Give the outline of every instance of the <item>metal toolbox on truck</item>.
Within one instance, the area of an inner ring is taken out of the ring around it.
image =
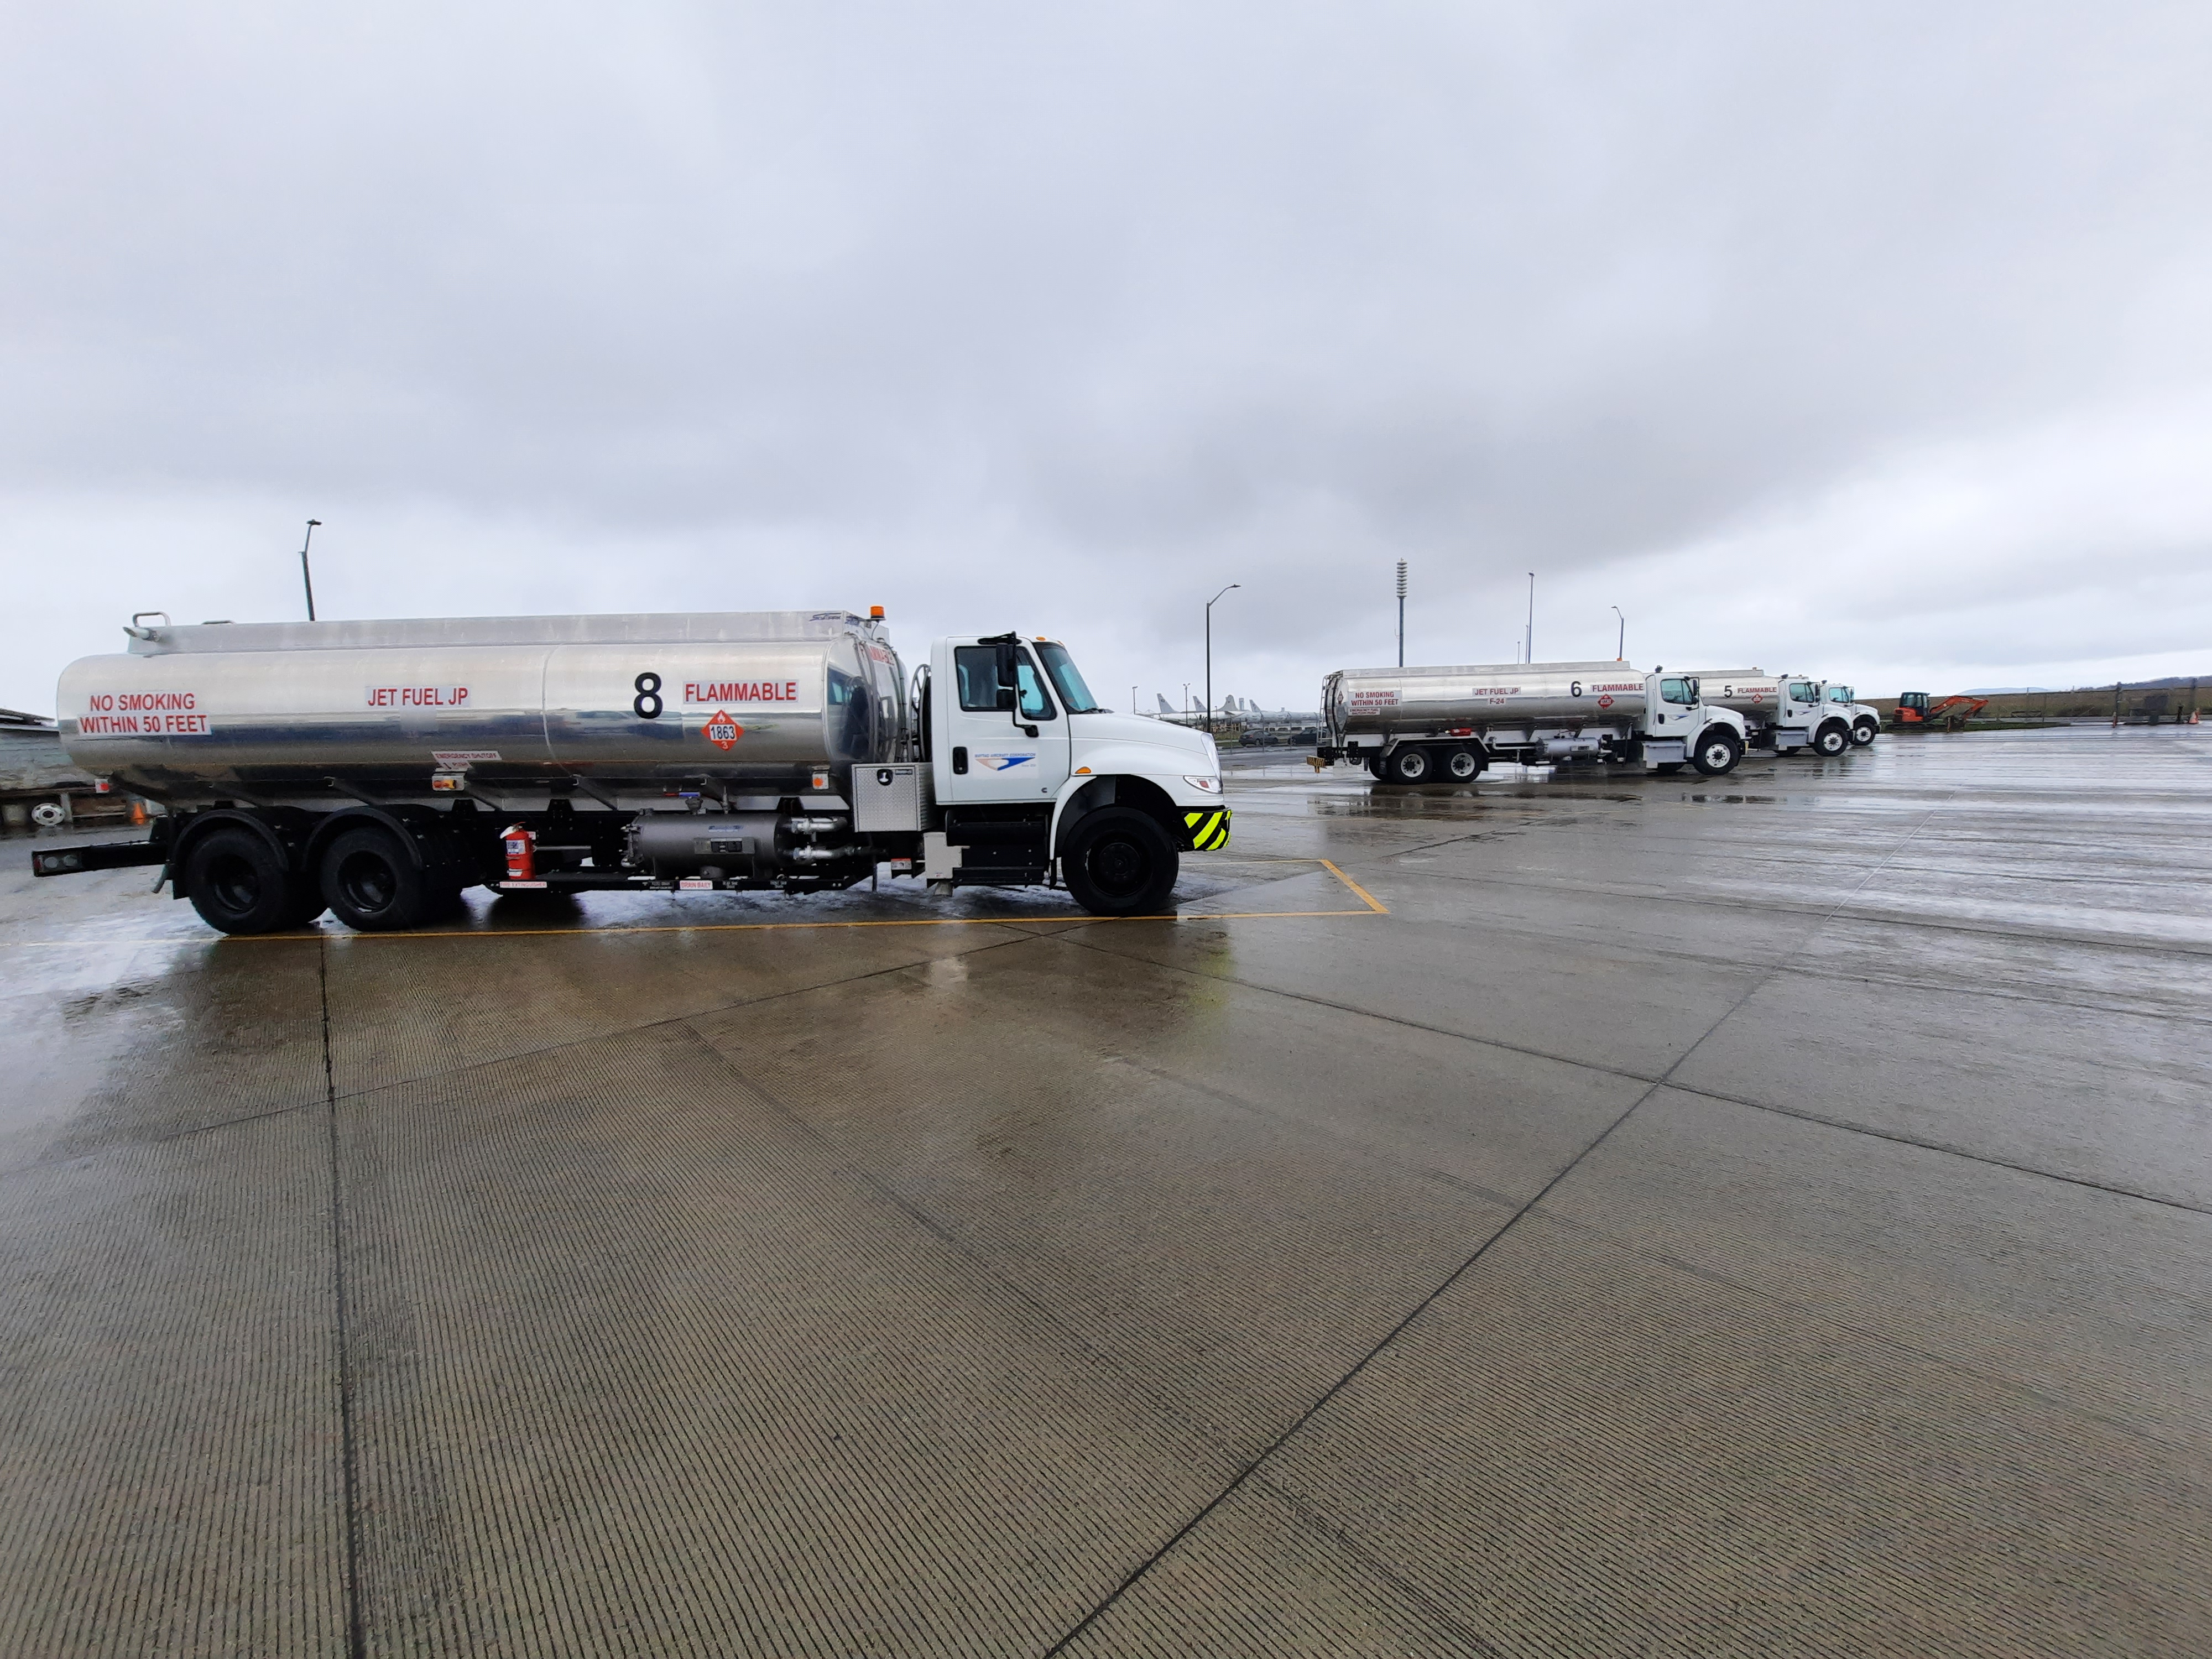
[[[851,800],[854,830],[859,832],[918,831],[924,828],[924,817],[933,799],[929,767],[925,763],[898,763],[877,765],[856,764],[852,769]]]

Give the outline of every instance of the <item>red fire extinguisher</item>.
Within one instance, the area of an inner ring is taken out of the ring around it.
[[[511,882],[530,882],[537,879],[535,866],[535,835],[526,825],[518,823],[508,826],[501,834],[506,866],[506,879]]]

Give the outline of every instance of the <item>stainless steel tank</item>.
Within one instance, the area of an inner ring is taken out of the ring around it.
[[[1733,671],[1698,671],[1703,702],[1771,721],[1784,700],[1784,688],[1794,684],[1806,693],[1795,700],[1806,703],[1817,703],[1820,699],[1820,684],[1798,676],[1766,674],[1755,668]]]
[[[1646,702],[1646,674],[1615,660],[1348,670],[1328,676],[1322,690],[1323,717],[1339,736],[1389,735],[1499,726],[1628,725],[1642,718]]]
[[[685,781],[775,786],[815,769],[900,758],[908,723],[903,672],[880,619],[839,611],[165,626],[135,629],[128,653],[82,659],[64,670],[58,691],[61,742],[76,764],[155,798],[190,800],[235,793],[267,801],[351,788],[373,797],[435,799],[437,790],[556,786],[592,793],[661,795]]]

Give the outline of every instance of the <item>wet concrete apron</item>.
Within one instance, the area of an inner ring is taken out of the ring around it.
[[[0,847],[0,1653],[2201,1653],[2212,1646],[2212,732],[2082,730],[1893,739],[1836,761],[1753,759],[1724,783],[1630,776],[1403,791],[1281,765],[1231,772],[1236,845],[1188,864],[1178,921],[1091,922],[1053,896],[854,894],[827,901],[605,896],[555,912],[483,902],[438,936],[218,940],[134,871],[33,884],[21,839]]]

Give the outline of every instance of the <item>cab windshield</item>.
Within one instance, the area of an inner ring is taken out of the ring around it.
[[[1072,714],[1102,711],[1065,647],[1055,642],[1042,642],[1036,647],[1054,686],[1058,690],[1061,701]]]

